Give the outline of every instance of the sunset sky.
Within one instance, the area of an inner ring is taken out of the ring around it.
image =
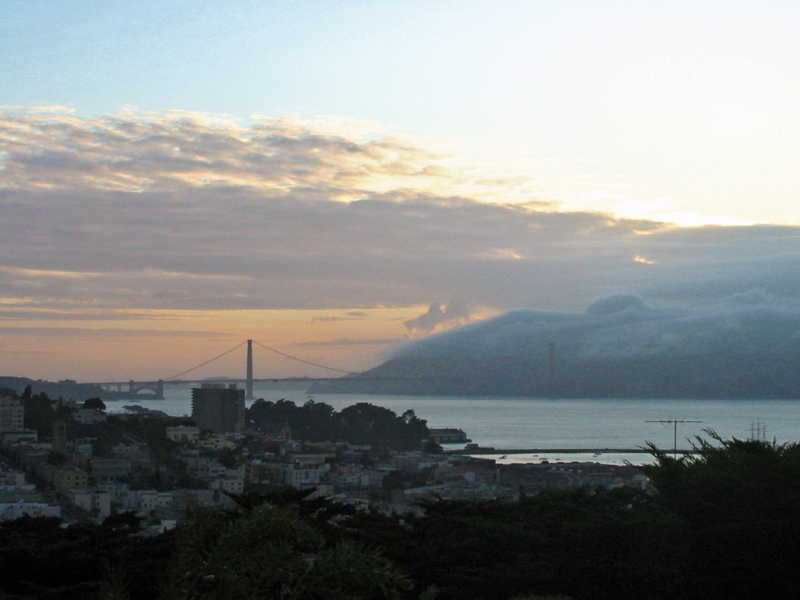
[[[9,0],[0,8],[0,375],[85,381],[169,378],[250,338],[285,353],[350,372],[374,367],[404,343],[508,310],[529,307],[575,311],[614,293],[635,293],[652,305],[708,306],[754,290],[787,306],[800,304],[800,3],[715,1],[380,1]],[[336,375],[257,348],[256,377]],[[244,350],[195,372],[192,376],[244,375]]]

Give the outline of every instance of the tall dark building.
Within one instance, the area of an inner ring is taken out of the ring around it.
[[[64,454],[67,452],[67,423],[61,420],[57,420],[53,422],[52,445],[52,451]]]
[[[245,425],[245,390],[238,390],[235,384],[231,384],[226,387],[224,384],[208,383],[192,389],[192,417],[200,430],[209,429],[215,433],[234,433],[243,432]]]

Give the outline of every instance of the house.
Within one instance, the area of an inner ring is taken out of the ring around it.
[[[199,440],[199,428],[194,426],[175,426],[166,428],[166,435],[169,440],[178,443],[186,443],[190,444],[195,443]]]
[[[88,425],[95,425],[107,421],[108,415],[101,410],[91,409],[85,409],[81,408],[74,412],[72,415],[73,420],[79,424]]]
[[[53,484],[57,492],[64,493],[73,488],[85,488],[88,484],[88,474],[83,470],[77,467],[70,465],[63,465],[53,470]]]
[[[71,502],[76,506],[91,514],[96,518],[101,520],[111,515],[111,494],[107,491],[97,489],[85,488],[76,488],[68,490],[67,494]]]
[[[245,481],[244,477],[240,475],[233,475],[215,479],[210,482],[209,489],[221,490],[228,493],[235,494],[244,494]]]
[[[283,467],[284,481],[287,485],[298,488],[303,488],[317,486],[321,483],[323,478],[330,470],[330,464],[326,461],[330,455],[320,454],[313,455],[299,455],[293,456],[291,462]]]
[[[463,430],[450,428],[443,428],[439,429],[429,429],[429,433],[428,440],[439,444],[462,443],[467,443],[471,441]]]
[[[96,457],[91,460],[91,469],[92,477],[97,481],[103,481],[109,479],[114,479],[129,476],[133,468],[133,463],[131,459],[115,458],[100,458]]]
[[[15,429],[13,430],[0,430],[0,438],[3,448],[6,449],[19,444],[34,444],[38,443],[38,433],[36,430],[24,429]]]

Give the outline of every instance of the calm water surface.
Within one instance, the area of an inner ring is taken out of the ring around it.
[[[331,405],[337,411],[358,402],[366,402],[387,408],[398,414],[410,409],[427,422],[429,427],[450,427],[463,429],[475,443],[500,449],[556,448],[637,448],[649,441],[666,450],[673,449],[674,425],[650,421],[681,420],[702,422],[677,424],[678,448],[690,447],[687,440],[704,434],[703,429],[712,429],[726,438],[764,437],[781,443],[800,440],[800,400],[741,400],[597,399],[475,398],[419,396],[343,395],[308,394],[299,390],[257,389],[254,395],[273,401],[286,398],[300,405],[311,399]],[[136,404],[178,416],[191,414],[191,389],[168,386],[165,392],[166,400],[137,401],[123,400],[108,403],[110,412],[121,412],[125,405]],[[551,460],[591,460],[616,464],[626,460],[635,463],[649,462],[649,455],[598,455],[594,452],[586,455],[511,455],[499,462],[537,462],[543,458]]]

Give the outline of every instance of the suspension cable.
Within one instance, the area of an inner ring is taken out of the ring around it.
[[[236,346],[217,356],[196,366],[181,372],[168,378],[165,378],[164,381],[168,381],[179,377],[204,366],[230,353],[246,344],[246,342],[242,342]]]
[[[363,373],[350,371],[339,369],[316,363],[299,358],[267,346],[257,341],[253,340],[254,343],[269,351],[270,351],[285,357],[302,363],[336,372],[352,375],[363,375]]]

